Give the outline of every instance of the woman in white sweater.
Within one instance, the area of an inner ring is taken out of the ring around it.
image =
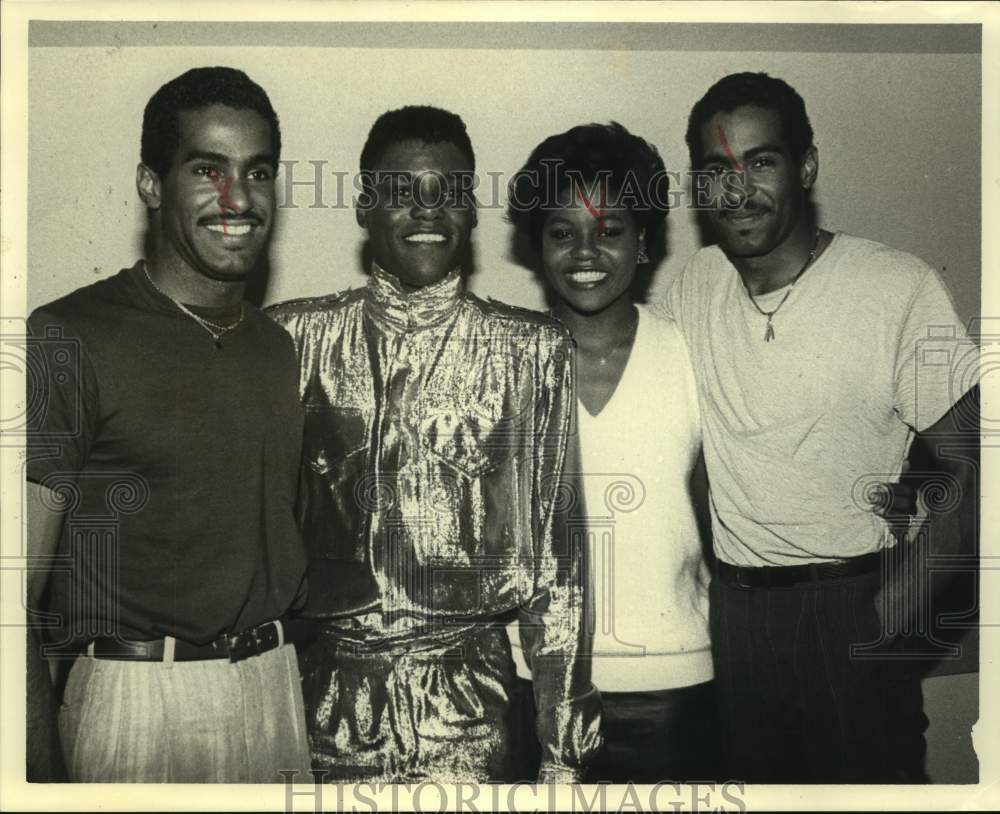
[[[696,389],[686,349],[677,327],[635,301],[636,291],[666,216],[667,182],[662,160],[653,146],[614,123],[583,125],[547,139],[535,149],[512,186],[508,217],[537,254],[554,313],[575,337],[582,490],[587,521],[592,594],[593,682],[602,694],[604,748],[592,766],[587,780],[619,782],[697,781],[719,778],[716,719],[707,615],[709,574],[689,487],[701,445]],[[511,638],[521,680],[516,701],[531,717],[532,695],[517,636]],[[523,719],[526,739],[532,730]]]

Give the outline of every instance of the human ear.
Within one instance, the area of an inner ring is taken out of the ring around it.
[[[140,198],[148,209],[156,211],[160,208],[162,201],[162,182],[158,174],[145,164],[141,163],[137,166],[136,175],[136,187]]]
[[[818,152],[816,146],[811,146],[802,159],[800,172],[802,187],[808,190],[814,185],[818,174]]]

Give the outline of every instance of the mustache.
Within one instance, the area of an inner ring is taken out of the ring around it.
[[[728,219],[734,217],[740,217],[748,215],[771,213],[772,209],[768,206],[755,203],[748,202],[738,208],[730,209],[722,209],[718,210],[718,216],[722,219]]]

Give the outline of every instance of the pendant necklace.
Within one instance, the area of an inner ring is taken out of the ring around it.
[[[205,319],[194,312],[182,303],[169,295],[159,288],[150,276],[147,265],[143,261],[143,267],[146,278],[156,291],[168,299],[183,313],[192,319],[200,326],[211,335],[217,350],[222,348],[222,337],[236,328],[242,323],[244,316],[244,307],[241,301],[240,306],[240,314],[236,321],[229,325],[220,325]]]
[[[605,355],[599,357],[599,366],[606,366],[612,355],[621,347],[625,347],[630,346],[636,334],[638,323],[638,311],[633,308],[633,312],[635,313],[635,317],[632,321],[628,332],[625,337],[617,342],[609,349]]]
[[[786,292],[775,308],[769,311],[762,310],[743,280],[744,287],[749,298],[754,307],[759,313],[767,318],[767,323],[764,335],[764,342],[770,342],[776,337],[773,325],[773,318],[788,298],[798,280],[814,260],[816,255],[820,237],[820,231],[818,228],[813,246],[804,264],[792,279]]]

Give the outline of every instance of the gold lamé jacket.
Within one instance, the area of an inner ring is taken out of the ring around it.
[[[574,502],[562,477],[574,398],[570,333],[551,317],[479,298],[463,291],[458,273],[415,293],[404,294],[394,277],[376,266],[366,287],[331,296],[283,303],[268,311],[294,338],[301,364],[300,388],[306,414],[299,518],[310,556],[308,615],[360,645],[412,648],[485,624],[501,624],[518,611],[522,643],[533,672],[543,768],[574,775],[599,746],[599,696],[590,683],[589,651],[584,624],[583,535],[572,533],[561,507]]]

